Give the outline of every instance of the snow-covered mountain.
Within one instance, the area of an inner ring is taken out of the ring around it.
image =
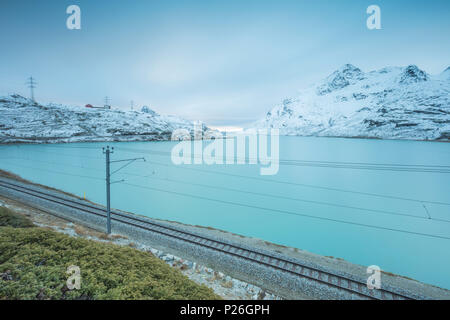
[[[323,81],[304,90],[295,98],[286,99],[267,114],[265,118],[257,122],[255,126],[259,128],[279,128],[281,134],[291,135],[356,137],[369,137],[391,139],[450,140],[450,67],[437,76],[431,76],[414,65],[403,67],[390,67],[375,71],[365,72],[355,66],[347,64],[334,72]]]
[[[94,141],[135,141],[158,140],[169,140],[173,129],[184,128],[192,132],[194,123],[172,116],[163,116],[146,107],[140,112],[73,107],[53,104],[41,105],[19,95],[0,97],[0,143],[8,143],[27,142],[38,143]]]

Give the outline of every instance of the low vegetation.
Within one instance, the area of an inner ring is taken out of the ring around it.
[[[4,207],[0,207],[0,227],[5,226],[9,226],[17,228],[27,228],[35,226],[32,223],[29,219],[22,215],[17,214],[10,210]]]
[[[36,227],[25,217],[0,206],[0,299],[188,299],[220,299],[211,289],[190,280],[179,271],[167,265],[162,261],[148,253],[128,247],[71,237],[54,231]],[[81,289],[68,290],[67,281],[70,274],[66,273],[68,268],[73,265],[78,266],[81,272]]]

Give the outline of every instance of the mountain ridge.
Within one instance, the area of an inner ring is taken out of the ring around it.
[[[434,76],[430,75],[415,65],[409,65],[405,67],[386,67],[375,71],[365,72],[352,64],[345,64],[320,82],[301,91],[296,97],[285,99],[266,114],[265,118],[255,123],[253,127],[262,128],[278,128],[283,135],[350,137],[393,139],[430,140],[450,140],[450,67],[443,71],[440,75]]]
[[[121,141],[147,141],[170,140],[172,131],[182,128],[193,132],[193,122],[173,116],[164,116],[159,114],[147,107],[143,107],[141,111],[126,111],[102,109],[94,109],[82,107],[68,106],[53,104],[42,105],[19,95],[15,94],[8,96],[0,97],[0,143],[47,143],[80,142]]]

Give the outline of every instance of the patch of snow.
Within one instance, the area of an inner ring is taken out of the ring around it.
[[[0,97],[0,143],[15,143],[19,142],[40,143],[99,141],[135,141],[158,140],[168,140],[174,130],[181,128],[193,132],[193,122],[173,116],[159,115],[148,107],[144,107],[141,112],[101,109],[96,109],[81,107],[67,106],[55,104],[42,105],[19,95]]]
[[[144,113],[151,114],[149,115],[155,116],[159,116],[159,114],[158,114],[153,110],[148,107],[148,106],[144,106],[141,108],[141,112]]]
[[[301,91],[297,97],[287,99],[267,113],[266,117],[253,125],[258,128],[279,128],[281,134],[288,135],[315,136],[365,137],[389,139],[442,140],[450,140],[450,67],[438,76],[432,76],[413,65],[405,67],[387,67],[376,71],[366,72],[348,63],[334,72],[319,84],[311,86]]]

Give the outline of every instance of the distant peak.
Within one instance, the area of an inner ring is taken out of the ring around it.
[[[414,83],[426,81],[428,80],[428,76],[425,72],[420,69],[415,65],[410,65],[406,67],[405,67],[403,71],[401,76],[400,83]]]
[[[341,89],[351,84],[356,82],[356,81],[364,79],[364,73],[357,67],[351,64],[346,64],[334,72],[329,76],[327,78],[324,84],[318,87],[317,94],[324,95],[330,92]]]
[[[141,109],[142,114],[143,113],[146,113],[152,115],[152,116],[156,116],[158,115],[155,111],[151,109],[147,106],[143,106]]]
[[[353,80],[351,79],[359,80],[363,78],[363,73],[361,69],[351,64],[345,64],[340,68],[333,73],[330,77],[336,78],[334,77],[339,76],[344,78],[348,80]]]
[[[450,67],[446,68],[440,75],[440,78],[444,80],[450,80]]]
[[[339,67],[338,71],[357,71],[362,72],[360,71],[362,70],[357,67],[351,64],[345,64],[340,68]]]
[[[419,71],[423,71],[421,70],[415,65],[407,65],[409,66],[405,67],[405,71],[411,72],[412,71],[416,72]]]

